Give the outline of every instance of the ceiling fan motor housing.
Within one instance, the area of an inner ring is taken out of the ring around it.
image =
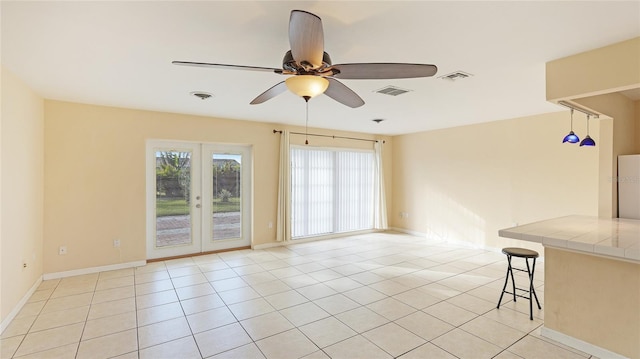
[[[316,74],[325,73],[324,69],[325,70],[331,67],[332,63],[330,56],[327,52],[323,52],[323,63],[321,67],[315,69],[309,64],[304,63],[302,64],[297,63],[294,59],[291,50],[290,50],[285,53],[282,63],[282,68],[295,74]]]

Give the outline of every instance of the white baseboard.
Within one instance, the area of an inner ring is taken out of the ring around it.
[[[252,249],[258,250],[263,249],[282,246],[311,242],[345,237],[355,236],[365,234],[372,233],[385,232],[381,230],[361,230],[363,231],[358,231],[343,233],[336,233],[322,236],[318,236],[296,239],[288,241],[273,242],[256,245],[252,245]]]
[[[5,330],[31,297],[43,280],[47,280],[63,278],[73,276],[95,273],[99,272],[115,270],[141,266],[147,265],[144,259],[143,261],[137,261],[104,266],[87,268],[62,272],[48,273],[40,276],[26,294],[22,298],[14,308],[0,324],[0,334]]]
[[[115,270],[135,267],[142,266],[146,265],[146,260],[141,260],[143,261],[138,261],[95,267],[86,268],[61,272],[47,273],[43,275],[43,279],[46,280],[56,279],[74,276]]]
[[[428,236],[426,233],[420,232],[415,231],[402,228],[394,227],[390,227],[388,230],[412,235],[417,237],[421,237],[428,238]]]
[[[0,324],[0,334],[2,334],[12,321],[17,315],[33,294],[36,291],[43,279],[41,275],[28,291],[21,299],[11,312],[7,316]]]
[[[557,331],[544,327],[541,328],[541,336],[551,339],[555,341],[599,358],[616,359],[629,359],[626,357],[621,355],[600,347],[575,338]]]

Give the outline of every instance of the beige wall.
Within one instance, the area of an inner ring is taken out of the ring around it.
[[[640,273],[640,264],[571,252],[545,247],[545,308],[544,323],[546,327],[630,358],[640,358]]]
[[[636,128],[636,142],[635,153],[640,153],[640,100],[638,100],[634,102],[635,110],[634,108],[635,114],[635,123],[637,124],[635,130]]]
[[[44,140],[44,101],[9,71],[2,67],[1,151],[1,190],[2,196],[0,216],[2,224],[0,231],[1,279],[2,296],[1,319],[5,319],[23,297],[42,275],[43,216]],[[23,268],[23,259],[27,264],[27,268]]]
[[[640,312],[638,308],[640,289],[640,271],[637,264],[566,252],[545,247],[545,327],[629,357],[640,358]],[[599,157],[598,214],[602,217],[617,217],[617,181],[611,179],[617,178],[617,155],[640,153],[640,105],[617,92],[640,87],[640,37],[631,40],[547,63],[547,100],[568,100],[595,111],[609,118],[600,120],[600,153]],[[610,335],[615,332],[624,335]]]
[[[620,91],[640,88],[640,36],[622,42],[548,62],[546,66],[546,99],[553,102],[564,100],[582,105],[609,118],[601,120],[601,134],[604,140],[612,139],[598,144],[601,148],[600,156],[599,217],[617,217],[617,182],[610,180],[617,175],[617,155],[640,153],[640,136],[637,111],[634,107],[633,101],[618,93]]]
[[[573,101],[583,106],[594,110],[613,119],[611,120],[601,120],[611,124],[612,141],[596,143],[606,151],[600,159],[600,184],[599,188],[601,201],[599,215],[603,217],[613,218],[617,217],[617,181],[611,179],[617,178],[617,156],[637,153],[638,142],[636,141],[637,125],[634,102],[627,97],[619,93],[610,93],[601,95],[581,98]]]
[[[3,110],[2,102],[3,97],[3,93],[2,88],[4,87],[3,78],[4,78],[3,74],[4,70],[0,65],[0,323],[3,323],[5,319],[5,315],[3,313],[3,304],[2,295],[3,291],[2,286],[2,262],[3,264],[2,257],[3,238],[2,233],[2,213],[1,211],[2,195],[2,136]],[[4,330],[1,327],[0,330]]]
[[[560,216],[574,214],[597,215],[598,205],[598,147],[584,147],[560,143],[569,130],[569,112],[564,111],[556,113],[406,135],[394,137],[392,162],[394,167],[393,204],[390,216],[393,227],[430,234],[443,239],[469,242],[474,245],[498,248],[509,245],[530,247],[537,250],[542,248],[534,244],[498,237],[498,229]],[[575,118],[574,129],[579,134],[586,133],[585,121]],[[596,122],[591,125],[591,135],[598,141],[600,128]],[[400,218],[399,212],[408,212],[409,218]]]
[[[106,107],[51,101],[45,101],[45,108],[45,229],[44,272],[49,273],[142,260],[146,259],[145,238],[145,140],[158,139],[245,144],[253,145],[254,186],[253,197],[253,245],[275,242],[275,228],[269,229],[267,223],[276,221],[279,147],[279,136],[272,133],[273,128],[282,129],[286,127],[272,124],[230,120]],[[310,144],[339,146],[347,144],[343,141],[311,137]],[[329,134],[375,138],[371,135],[342,133],[333,130]],[[63,256],[57,254],[60,245],[67,245],[68,254]],[[120,252],[111,245],[114,239],[121,239]],[[391,166],[387,166],[387,175],[390,191],[391,179]],[[294,136],[291,143],[304,140],[302,136]],[[391,159],[391,152],[387,151],[387,159]],[[314,132],[323,132],[316,129],[309,129]],[[301,131],[299,127],[290,130]]]
[[[582,53],[548,62],[546,66],[546,98],[550,101],[567,100],[636,88],[640,87],[640,36],[632,39]]]

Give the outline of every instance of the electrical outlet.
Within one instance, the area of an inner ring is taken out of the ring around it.
[[[60,246],[59,249],[59,255],[66,255],[67,253],[67,247],[65,246]]]
[[[115,239],[113,242],[113,247],[115,248],[119,248],[121,243],[120,244],[120,240],[119,239]]]
[[[23,270],[25,268],[27,268],[27,263],[25,259],[23,257],[21,260]]]
[[[270,221],[268,223],[268,228],[271,229],[273,228],[273,223],[274,222]]]

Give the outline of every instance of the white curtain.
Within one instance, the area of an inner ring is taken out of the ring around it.
[[[287,241],[291,238],[290,213],[290,155],[289,153],[290,141],[289,137],[290,135],[288,130],[283,130],[281,134],[280,143],[279,175],[278,194],[278,207],[276,229],[276,241]]]
[[[374,224],[375,229],[385,230],[388,229],[385,189],[383,163],[383,141],[375,141],[374,147],[375,149],[375,163],[374,204],[375,217]]]

